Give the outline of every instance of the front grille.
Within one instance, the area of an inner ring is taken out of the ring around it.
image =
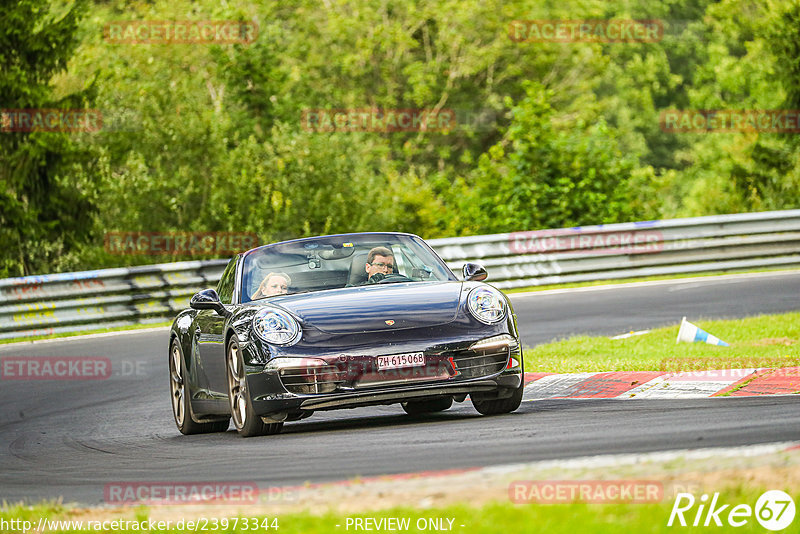
[[[463,378],[472,378],[488,376],[495,374],[503,370],[507,366],[510,353],[510,348],[507,346],[484,349],[473,350],[469,349],[454,352],[452,356],[456,369]]]
[[[283,367],[278,371],[278,376],[286,390],[293,394],[304,395],[327,394],[339,391],[432,381],[446,381],[452,379],[472,379],[496,375],[508,367],[510,358],[521,359],[518,341],[506,333],[475,342],[468,348],[426,354],[426,365],[377,370],[375,357],[363,356],[356,359],[331,364],[319,359],[300,359],[296,362],[282,362]]]
[[[437,380],[445,380],[451,377],[450,366],[446,359],[430,360],[425,366],[413,367],[408,367],[384,370],[370,369],[360,374],[354,384],[356,388],[395,385],[404,383]]]
[[[295,394],[309,394],[328,393],[332,392],[341,384],[345,381],[347,371],[343,371],[333,366],[311,366],[309,367],[287,368],[281,369],[279,376],[286,390]]]

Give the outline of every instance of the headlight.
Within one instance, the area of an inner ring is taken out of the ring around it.
[[[468,300],[468,309],[475,318],[486,324],[493,324],[502,321],[506,316],[506,310],[505,299],[498,291],[488,287],[479,287],[474,289],[469,293]]]
[[[294,318],[284,311],[272,308],[259,310],[254,316],[252,322],[254,332],[262,339],[270,344],[279,345],[291,345],[295,343],[300,339],[302,332],[300,326]]]

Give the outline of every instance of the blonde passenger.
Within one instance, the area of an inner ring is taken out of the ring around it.
[[[288,293],[288,288],[291,283],[290,277],[284,273],[276,273],[272,272],[267,274],[259,286],[258,290],[253,294],[252,299],[256,299],[279,295],[283,295]]]

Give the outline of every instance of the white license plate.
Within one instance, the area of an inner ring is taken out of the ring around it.
[[[425,366],[425,357],[423,352],[417,352],[415,353],[410,353],[382,356],[377,356],[377,366],[378,370],[393,369],[398,368],[418,366]]]

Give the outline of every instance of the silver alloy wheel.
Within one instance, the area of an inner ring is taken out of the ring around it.
[[[228,352],[228,374],[229,396],[234,424],[237,429],[242,429],[247,422],[246,403],[246,380],[244,376],[244,370],[240,363],[238,345],[232,342]]]
[[[185,386],[182,374],[181,355],[177,344],[173,343],[172,351],[170,361],[170,370],[172,401],[173,412],[178,426],[182,428],[184,421],[185,414],[184,407]]]

